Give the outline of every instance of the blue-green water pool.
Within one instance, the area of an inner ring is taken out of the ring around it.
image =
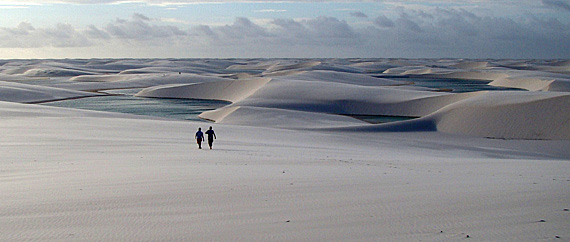
[[[133,96],[141,89],[125,89],[123,90],[111,90],[107,91],[110,95],[66,100],[44,103],[44,105],[82,109],[142,115],[152,116],[166,118],[183,120],[202,121],[207,122],[199,118],[198,115],[206,111],[213,110],[231,104],[230,102],[215,100],[183,99],[149,98],[139,97]]]

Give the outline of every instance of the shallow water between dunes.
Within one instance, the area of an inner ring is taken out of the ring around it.
[[[455,93],[460,93],[480,91],[526,91],[526,90],[517,88],[507,87],[493,86],[489,85],[489,81],[475,80],[456,79],[450,78],[420,78],[412,77],[390,76],[381,76],[384,78],[402,81],[406,81],[411,83],[411,85],[423,87],[432,88],[441,91]]]
[[[134,97],[141,89],[118,89],[116,90],[108,90],[105,92],[113,95],[100,96],[66,100],[44,103],[44,105],[91,110],[143,115],[182,120],[187,120],[209,122],[197,116],[203,112],[213,110],[231,104],[230,102],[217,100],[178,99]]]

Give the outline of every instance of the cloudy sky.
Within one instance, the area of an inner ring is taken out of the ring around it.
[[[77,0],[24,0],[0,1],[0,59],[19,58],[197,58],[208,57],[219,58],[236,57],[240,58],[259,57],[362,57],[387,58],[570,58],[570,0],[409,0],[405,1],[385,0],[338,0],[334,1],[320,0]]]

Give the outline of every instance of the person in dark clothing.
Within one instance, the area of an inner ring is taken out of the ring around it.
[[[204,135],[202,131],[201,132],[201,128],[198,128],[198,130],[195,135],[195,138],[197,142],[199,149],[201,149],[201,145],[204,138]]]
[[[215,138],[216,140],[216,136],[211,126],[210,125],[209,130],[206,131],[206,133],[208,137],[208,144],[211,150],[213,143]]]

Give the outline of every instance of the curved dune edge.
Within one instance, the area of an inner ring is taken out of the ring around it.
[[[80,91],[76,91],[65,89],[32,85],[20,83],[8,82],[0,81],[0,101],[4,101],[26,103],[36,103],[59,100],[93,96],[97,96],[101,94]]]
[[[417,117],[429,114],[451,103],[474,96],[481,95],[481,92],[453,94],[408,90],[389,87],[376,86],[372,87],[342,83],[315,81],[301,81],[281,79],[276,79],[261,88],[253,95],[241,101],[236,105],[272,108],[333,114],[360,115],[377,115],[410,116]]]
[[[570,94],[560,93],[529,93],[525,95],[518,94],[519,98],[513,97],[512,93],[495,93],[491,92],[483,96],[452,104],[433,114],[428,117],[435,121],[437,130],[443,132],[501,139],[545,139],[549,140],[560,139],[570,139],[570,98]]]
[[[264,77],[269,77],[269,78],[285,76],[289,76],[302,74],[308,71],[296,70],[292,69],[294,70],[285,70],[276,72],[266,73],[263,74]]]
[[[264,71],[273,66],[277,63],[276,61],[273,61],[269,62],[261,62],[253,64],[235,64],[230,66],[225,69],[227,70],[259,70]]]
[[[160,74],[121,74],[103,75],[83,76],[79,76],[71,78],[69,83],[59,84],[59,87],[76,90],[100,90],[134,88],[146,88],[160,85],[183,84],[187,84],[209,82],[224,81],[229,79],[220,77],[180,73],[162,73]]]
[[[262,123],[266,126],[274,127],[279,123],[279,128],[304,127],[317,127],[320,123],[325,127],[340,126],[343,121],[345,125],[365,124],[355,119],[343,115],[358,115],[358,114],[369,115],[415,116],[421,116],[429,114],[452,103],[480,95],[482,95],[486,92],[477,92],[475,93],[467,93],[412,99],[396,103],[369,103],[355,102],[351,104],[347,103],[340,107],[343,112],[341,116],[338,109],[336,114],[327,111],[333,110],[332,106],[339,106],[333,102],[328,106],[315,107],[312,111],[307,111],[291,109],[294,103],[275,103],[272,105],[263,106],[261,102],[257,103],[258,106],[243,106],[240,104],[255,105],[255,100],[250,103],[244,101],[219,109],[205,112],[198,116],[202,118],[219,123],[235,124],[251,126],[252,125],[256,126]],[[301,125],[296,124],[298,120],[307,120],[308,113],[312,113],[313,124],[308,123]],[[408,131],[413,131],[399,128],[393,130]],[[279,120],[273,120],[275,116],[279,116]],[[263,123],[259,120],[265,120]],[[246,113],[242,111],[248,110]]]
[[[276,63],[272,65],[266,69],[266,72],[272,72],[287,71],[295,69],[311,68],[322,64],[322,62],[320,61],[306,61],[308,62],[292,63]]]
[[[141,97],[177,98],[196,99],[200,99],[223,100],[232,102],[236,102],[245,98],[251,95],[271,80],[268,78],[256,78],[258,79],[243,80],[221,81],[205,83],[191,84],[161,85],[144,89],[135,95]]]
[[[234,112],[240,108],[240,106],[226,106],[228,107],[223,107],[215,110],[209,111],[204,112],[197,116],[203,119],[219,123],[220,122],[226,117]]]
[[[381,124],[376,124],[360,125],[340,127],[326,127],[316,128],[317,130],[328,131],[358,132],[419,132],[434,132],[438,131],[436,125],[435,120],[428,118],[422,117],[416,119],[396,122]]]
[[[550,76],[546,75],[537,77],[529,76],[514,76],[506,78],[500,78],[493,81],[488,85],[507,87],[511,87],[525,89],[531,91],[543,91],[566,92],[570,92],[570,79],[559,77],[555,75]]]
[[[134,74],[123,74],[119,75],[115,74],[109,74],[107,75],[81,75],[70,78],[69,80],[73,82],[113,82],[124,81],[142,77],[146,75],[138,74],[140,75]],[[145,76],[149,76],[148,74]]]
[[[472,67],[467,69],[459,69],[457,70],[441,68],[409,67],[399,67],[386,70],[383,74],[393,74],[407,76],[419,76],[433,78],[449,78],[456,79],[477,80],[490,81],[489,85],[496,86],[525,89],[531,91],[561,91],[566,92],[570,91],[570,80],[556,74],[541,72],[537,73],[524,70],[503,70],[499,68],[489,68],[485,67],[484,63],[465,63],[463,64],[453,65],[456,67]]]
[[[487,92],[481,95],[453,103],[429,115],[417,119],[405,121],[383,124],[336,128],[324,128],[328,130],[358,132],[440,132],[497,139],[546,140],[570,140],[570,113],[566,110],[570,110],[570,94],[564,93],[555,93],[533,92],[526,93],[514,92]]]
[[[304,71],[286,76],[282,77],[284,79],[296,80],[309,81],[321,81],[329,82],[350,84],[364,86],[392,86],[405,85],[410,84],[410,82],[387,79],[383,78],[373,77],[372,76],[358,73],[351,73],[334,71],[326,70],[314,70],[312,71]]]
[[[555,79],[549,79],[549,80],[538,78],[499,78],[489,83],[489,85],[507,87],[519,88],[524,89],[531,91],[547,91],[552,83],[554,83]]]
[[[211,120],[219,123],[237,125],[265,127],[282,128],[304,128],[327,127],[339,127],[351,125],[363,125],[365,122],[346,116],[321,113],[279,109],[275,108],[252,107],[236,106],[230,106],[219,109],[205,112],[199,115],[199,117],[207,120]]]

